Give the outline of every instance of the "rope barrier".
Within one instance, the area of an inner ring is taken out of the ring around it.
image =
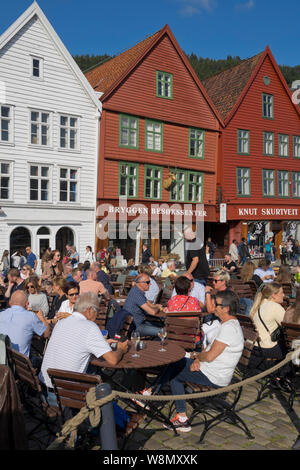
[[[100,407],[118,398],[122,399],[137,399],[137,394],[112,390],[110,395],[98,400],[96,398],[96,387],[91,387],[86,395],[86,401],[87,405],[81,409],[77,415],[65,423],[57,438],[46,450],[53,450],[58,448],[66,441],[66,448],[73,448],[77,437],[77,428],[85,419],[89,418],[92,427],[97,427],[100,422],[101,414]],[[295,351],[289,352],[281,362],[261,373],[227,386],[205,392],[201,392],[181,395],[138,395],[138,399],[144,401],[162,401],[187,400],[194,400],[198,398],[205,398],[221,394],[228,393],[257,381],[271,374],[292,360],[296,363],[299,361],[300,353],[300,347]]]

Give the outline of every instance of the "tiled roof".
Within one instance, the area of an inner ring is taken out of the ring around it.
[[[87,79],[95,91],[105,93],[113,84],[117,82],[122,76],[135,62],[138,58],[142,56],[156,36],[159,36],[160,31],[158,31],[145,39],[126,51],[102,64],[93,68],[85,73]]]
[[[240,64],[217,74],[202,81],[203,84],[207,92],[224,121],[234,106],[248,82],[252,73],[259,62],[263,54],[263,51],[253,57],[245,60]]]

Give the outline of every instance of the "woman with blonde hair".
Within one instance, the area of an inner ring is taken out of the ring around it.
[[[250,260],[248,260],[242,267],[240,273],[241,278],[243,282],[247,282],[251,280],[253,280],[256,284],[258,288],[263,282],[259,276],[255,274],[254,273],[254,272],[256,268],[255,264]]]
[[[290,267],[288,264],[282,264],[279,269],[276,279],[276,282],[281,283],[291,283],[292,281],[292,279]]]
[[[40,292],[40,287],[38,277],[34,275],[26,279],[24,289],[28,295],[28,300],[29,306],[28,310],[37,311],[41,310],[46,317],[49,312],[49,306],[47,296],[44,292]]]
[[[20,272],[20,276],[23,280],[27,280],[29,277],[33,275],[33,271],[30,265],[29,264],[25,264],[22,268]]]
[[[250,316],[253,320],[256,326],[260,339],[259,344],[259,348],[255,347],[255,352],[256,354],[259,350],[260,356],[277,359],[282,359],[286,352],[280,341],[273,341],[271,337],[272,333],[278,328],[283,320],[285,314],[285,310],[280,304],[283,302],[284,294],[282,286],[276,282],[272,283],[266,284],[256,296],[252,307],[250,311]]]

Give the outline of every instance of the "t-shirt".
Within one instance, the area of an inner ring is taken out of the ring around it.
[[[161,277],[164,278],[168,278],[166,277],[172,276],[177,277],[177,276],[176,272],[172,271],[168,268],[166,268],[162,273]]]
[[[188,270],[192,262],[192,258],[198,257],[199,259],[198,263],[196,267],[192,273],[194,279],[202,280],[206,280],[209,276],[209,267],[206,255],[205,248],[205,244],[199,249],[199,240],[197,239],[191,240],[193,241],[186,242],[185,247],[186,250],[185,263],[187,270]]]
[[[27,310],[20,306],[13,306],[1,312],[0,313],[0,333],[8,335],[11,341],[13,348],[23,354],[29,357],[31,341],[33,333],[35,333],[39,336],[42,336],[46,329],[44,323],[40,321],[35,313]]]
[[[170,299],[167,304],[167,307],[170,312],[181,311],[194,311],[201,310],[201,308],[199,302],[195,297],[184,295],[176,295]]]
[[[101,293],[99,294],[103,294],[107,291],[106,290],[102,283],[91,279],[89,279],[79,282],[80,294],[82,294],[86,292],[92,292],[96,294]]]
[[[267,268],[269,269],[265,270],[261,268],[258,268],[254,271],[254,275],[256,275],[260,277],[263,281],[263,277],[268,276],[270,275],[275,277],[276,276],[274,270],[271,268]],[[262,282],[266,283],[269,283],[274,281],[275,280],[271,278],[270,279],[266,279]]]
[[[53,368],[61,370],[66,370],[81,373],[85,373],[92,353],[97,358],[112,350],[104,338],[98,326],[94,322],[87,320],[85,316],[78,312],[73,312],[73,314],[67,318],[58,321],[53,330],[46,350],[42,364],[41,371],[39,375],[40,380],[49,387],[53,387],[51,381],[47,373],[47,368]]]
[[[244,346],[244,338],[242,330],[238,320],[232,319],[221,324],[220,328],[215,328],[215,339],[206,347],[208,352],[211,348],[214,341],[217,340],[227,345],[221,354],[212,361],[210,362],[200,362],[200,369],[208,378],[213,384],[223,387],[228,385],[231,381],[235,368],[241,357]]]
[[[190,296],[195,298],[204,305],[205,303],[205,286],[197,282],[194,282],[194,285],[190,292]],[[177,295],[175,287],[172,292],[172,296],[173,298],[176,294]]]
[[[233,266],[234,268],[235,269],[230,271],[232,272],[236,272],[237,271],[237,267],[235,263],[236,262],[230,261],[232,262],[224,262],[223,266],[228,269],[230,270]]]
[[[269,331],[267,331],[263,324],[260,320],[257,312],[253,315],[253,320],[257,328],[260,339],[259,344],[261,348],[273,348],[277,343],[271,341],[271,336],[270,336],[281,323],[283,320],[285,314],[285,310],[279,303],[265,299],[264,299],[260,307],[260,315],[262,319]]]
[[[30,268],[34,268],[34,263],[36,259],[36,255],[35,254],[31,252],[28,256],[27,259],[27,264],[28,264],[32,267]]]
[[[155,301],[159,292],[159,288],[158,285],[154,279],[150,277],[150,281],[149,290],[145,292],[145,295],[146,299],[154,303],[155,303]]]
[[[134,322],[137,327],[144,322],[146,313],[144,311],[140,306],[148,302],[144,292],[136,286],[135,286],[130,289],[124,304],[122,308],[129,312],[133,315]]]

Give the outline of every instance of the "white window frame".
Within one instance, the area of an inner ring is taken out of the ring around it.
[[[292,195],[291,193],[292,198],[300,198],[300,172],[292,172]]]
[[[274,132],[270,131],[264,131],[263,136],[263,154],[266,156],[274,156],[275,141],[275,137]],[[270,152],[270,148],[271,146],[271,150]]]
[[[30,77],[35,80],[43,80],[44,78],[44,60],[42,57],[33,55],[30,55]],[[33,71],[34,69],[34,60],[38,60],[39,62],[39,76],[34,75]]]
[[[47,149],[52,148],[52,140],[53,118],[53,114],[51,111],[39,109],[31,108],[29,110],[29,146],[36,148],[42,148]],[[48,144],[46,145],[41,143],[42,139],[42,127],[46,124],[41,121],[42,115],[43,114],[48,115],[49,119],[47,123],[48,129]],[[34,124],[35,122],[38,127],[37,133],[38,137],[38,142],[36,143],[32,143],[31,138],[32,140],[32,124]],[[32,121],[31,117],[31,113],[33,113],[34,112],[39,113],[39,116],[38,121]]]
[[[71,115],[67,113],[59,113],[58,118],[59,119],[58,124],[59,129],[58,140],[59,140],[58,145],[58,149],[61,151],[76,152],[80,151],[80,117],[77,115]],[[73,148],[70,147],[70,134],[71,126],[69,125],[71,119],[76,119],[77,121],[76,134],[76,146]],[[67,146],[62,148],[61,143],[61,129],[63,128],[67,130],[66,142],[67,140]],[[67,118],[69,124],[65,126],[61,124],[61,119],[62,117]]]
[[[283,198],[289,198],[290,196],[290,180],[289,171],[283,170],[278,170],[277,173],[278,197]],[[283,190],[283,191],[280,192],[280,183]]]
[[[52,174],[53,170],[53,166],[47,163],[35,162],[28,162],[28,203],[33,204],[38,203],[43,204],[47,204],[52,203],[53,199],[52,191],[53,185],[53,179]],[[34,200],[30,198],[30,190],[31,192],[30,183],[31,179],[38,179],[38,199],[34,199]],[[41,194],[42,189],[41,186],[41,180],[46,179],[48,180],[48,200],[41,200]],[[45,166],[49,170],[48,174],[48,178],[41,177],[41,168]],[[31,166],[38,166],[38,177],[31,176]]]
[[[300,158],[300,136],[293,136],[293,157],[296,158]]]
[[[262,191],[263,197],[275,197],[276,195],[276,187],[275,174],[275,170],[271,169],[263,169],[262,172]],[[267,184],[267,190],[268,191],[264,192],[264,187],[265,181]],[[271,187],[271,183],[272,185],[273,190],[272,192],[270,191]]]
[[[237,167],[236,170],[236,191],[237,197],[250,197],[251,195],[251,169],[248,167]],[[239,187],[239,183],[241,188],[241,193],[238,192]]]
[[[3,145],[12,145],[14,142],[14,106],[8,104],[2,103],[0,103],[0,144]],[[8,140],[2,140],[2,122],[4,121],[9,121],[8,128]],[[8,108],[10,116],[8,117],[2,117],[2,108]]]
[[[12,201],[13,199],[13,163],[12,161],[4,160],[1,159],[0,162],[0,201]],[[9,167],[9,171],[8,176],[9,180],[8,191],[8,198],[1,198],[1,178],[3,177],[7,177],[5,172],[2,174],[1,164],[7,164]]]
[[[59,204],[70,204],[74,205],[80,203],[80,169],[79,167],[66,165],[65,166],[61,166],[57,167],[58,173],[58,191],[57,200]],[[76,185],[76,200],[74,201],[70,201],[70,197],[69,184],[73,180],[69,177],[70,173],[70,170],[74,170],[77,172]],[[68,185],[67,196],[68,196],[66,201],[61,201],[60,198],[60,184],[61,180],[63,181],[67,181]],[[60,173],[63,169],[67,170],[68,172],[68,177],[66,178],[61,178]]]
[[[238,140],[238,154],[247,155],[251,154],[250,153],[250,131],[248,130],[243,129],[239,129],[237,130]]]

